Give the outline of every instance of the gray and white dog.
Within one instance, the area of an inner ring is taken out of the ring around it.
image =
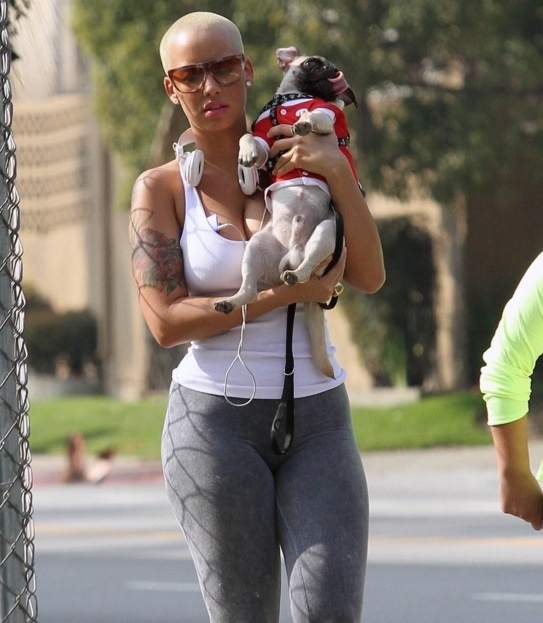
[[[271,286],[283,283],[290,285],[307,281],[318,265],[333,254],[336,246],[336,222],[327,185],[323,178],[299,170],[285,178],[275,179],[265,192],[266,202],[272,217],[270,222],[250,239],[246,247],[242,263],[242,283],[238,293],[214,304],[217,311],[229,313],[236,307],[252,302],[257,297],[257,285]],[[341,72],[325,58],[317,56],[302,56],[297,47],[279,48],[276,53],[278,65],[285,73],[273,100],[263,109],[253,125],[253,132],[245,134],[240,140],[239,158],[241,183],[252,167],[265,168],[270,146],[267,131],[273,125],[286,123],[292,126],[292,134],[305,135],[312,131],[321,134],[336,132],[339,144],[348,156],[348,131],[342,108],[345,103],[356,103],[355,97]],[[312,346],[312,355],[319,369],[330,378],[334,376],[326,349],[323,312],[318,303],[305,303],[304,307]],[[253,187],[247,193],[255,192]]]

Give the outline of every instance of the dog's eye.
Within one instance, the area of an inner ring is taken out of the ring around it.
[[[323,68],[323,62],[319,59],[311,57],[311,58],[306,59],[302,64],[303,69],[306,71],[312,72]]]

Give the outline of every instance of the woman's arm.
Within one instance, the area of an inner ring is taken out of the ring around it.
[[[497,458],[502,510],[530,522],[535,529],[541,529],[543,520],[543,495],[540,486],[532,474],[530,466],[527,427],[527,416],[531,387],[531,379],[536,361],[543,351],[543,253],[532,264],[519,283],[512,297],[505,307],[499,324],[488,349],[483,356],[486,365],[481,369],[480,387],[487,406],[488,420],[491,430]]]
[[[529,453],[527,427],[527,417],[525,416],[517,420],[506,424],[491,426],[493,441],[496,453],[500,486],[501,509],[505,513],[516,516],[530,523],[535,530],[541,530],[543,526],[543,493],[540,486],[531,471]]]
[[[241,324],[241,310],[237,309],[226,315],[214,310],[214,303],[221,297],[189,296],[184,276],[183,259],[179,241],[182,224],[178,215],[184,212],[184,206],[177,205],[175,197],[184,197],[177,166],[171,169],[166,166],[143,173],[136,182],[133,189],[130,223],[130,238],[132,246],[132,266],[139,303],[144,317],[152,334],[161,346],[169,347],[196,339],[202,339],[222,333]],[[250,320],[277,308],[295,302],[315,301],[324,302],[330,299],[336,283],[340,280],[345,265],[345,253],[339,263],[325,276],[321,278],[314,276],[306,283],[293,286],[282,285],[260,292],[256,301],[247,307],[247,319]]]
[[[352,174],[348,160],[339,148],[335,134],[321,135],[311,133],[306,136],[299,136],[277,139],[272,147],[270,157],[283,152],[276,163],[275,174],[284,175],[297,168],[304,169],[325,177],[331,192],[333,203],[343,217],[345,230],[345,243],[347,250],[347,259],[344,278],[353,287],[363,292],[374,293],[384,284],[385,273],[381,243],[377,228],[356,180]],[[270,130],[269,136],[278,137],[289,134],[290,126],[278,125]]]

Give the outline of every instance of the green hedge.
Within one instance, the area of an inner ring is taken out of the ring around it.
[[[55,374],[57,363],[61,358],[68,365],[72,374],[78,376],[82,374],[85,364],[89,363],[98,366],[97,350],[98,340],[97,322],[93,313],[87,309],[74,311],[60,312],[55,311],[47,300],[30,287],[25,293],[26,298],[24,334],[28,353],[28,365],[34,371],[45,374]]]
[[[434,311],[434,294],[436,277],[430,233],[413,224],[407,217],[379,221],[378,225],[383,247],[387,277],[383,288],[375,294],[364,295],[347,288],[342,300],[347,315],[351,323],[353,340],[359,348],[362,359],[377,386],[424,386],[426,380],[433,374],[435,357],[436,327]]]

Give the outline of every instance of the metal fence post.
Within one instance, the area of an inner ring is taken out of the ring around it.
[[[28,409],[26,349],[22,332],[24,321],[24,296],[21,288],[22,270],[22,249],[18,235],[19,223],[18,196],[14,184],[16,174],[15,145],[11,131],[12,113],[11,89],[8,76],[11,64],[8,35],[8,0],[0,0],[0,91],[2,98],[0,127],[0,395],[0,622],[5,623],[29,623],[37,621],[37,603],[35,592],[34,559],[30,454],[28,443]]]

